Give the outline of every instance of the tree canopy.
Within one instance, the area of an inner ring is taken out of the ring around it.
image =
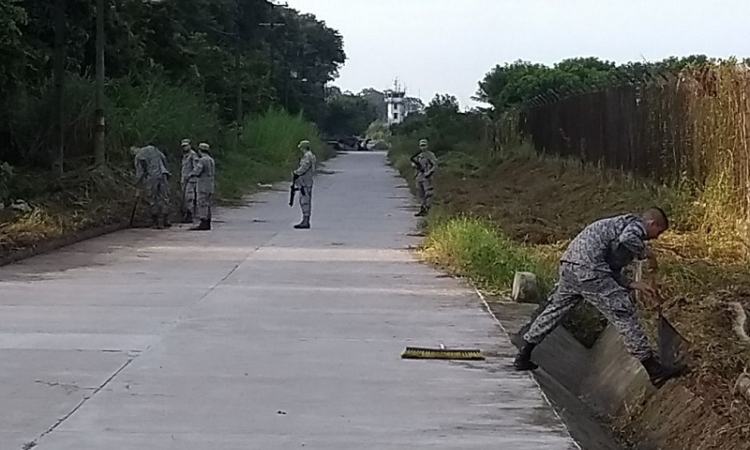
[[[343,94],[342,95],[330,98],[327,110],[327,114],[322,126],[322,131],[331,137],[340,139],[350,136],[358,136],[364,134],[370,125],[378,119],[378,113],[376,105],[372,103],[361,95]]]
[[[277,6],[266,0],[106,0],[106,77],[110,86],[124,79],[130,85],[147,84],[156,79],[200,93],[226,123],[234,122],[240,113],[260,113],[273,106],[285,107],[290,113],[302,113],[309,119],[322,123],[326,114],[326,84],[335,79],[346,58],[341,35],[311,14],[305,14],[288,7]],[[0,129],[0,159],[13,159],[29,150],[21,134],[32,134],[19,124],[47,121],[46,113],[54,95],[52,87],[56,32],[55,7],[62,3],[64,7],[64,71],[68,79],[93,80],[96,59],[95,44],[96,0],[1,0],[0,5]],[[44,130],[35,130],[34,134],[44,134]],[[68,116],[78,113],[70,110]]]
[[[659,62],[649,63],[629,63],[620,65],[594,57],[566,59],[550,67],[545,65],[521,60],[496,66],[480,81],[475,100],[491,105],[496,111],[524,103],[540,95],[554,92],[560,95],[588,90],[625,82],[637,82],[646,80],[654,74],[667,71],[676,72],[691,65],[704,64],[710,61],[708,57],[701,55],[695,55],[683,58],[669,58]]]

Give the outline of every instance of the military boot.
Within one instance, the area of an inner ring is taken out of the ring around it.
[[[211,223],[210,219],[201,219],[199,225],[198,225],[189,229],[192,231],[207,231],[211,230]]]
[[[163,217],[163,224],[164,228],[171,228],[172,226],[171,222],[170,222],[168,214],[164,214]]]
[[[308,216],[304,216],[302,222],[294,226],[295,229],[309,229],[310,227],[310,217]]]
[[[193,222],[193,216],[191,212],[189,211],[187,211],[184,216],[182,222],[184,224],[192,224]]]
[[[427,216],[427,210],[423,205],[415,215],[415,217],[422,217]]]
[[[672,366],[668,366],[661,363],[654,355],[641,362],[648,375],[651,382],[655,387],[660,388],[668,381],[683,375],[687,369],[684,365]]]
[[[531,361],[531,355],[533,351],[537,344],[525,343],[516,357],[514,363],[514,368],[519,371],[532,371],[538,369],[538,365]]]

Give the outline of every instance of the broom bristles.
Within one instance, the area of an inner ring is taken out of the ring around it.
[[[478,349],[435,349],[411,347],[407,347],[404,351],[401,356],[404,359],[434,359],[457,360],[484,360],[485,358]]]

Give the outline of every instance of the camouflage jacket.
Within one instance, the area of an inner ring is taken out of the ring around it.
[[[585,272],[592,278],[609,275],[614,277],[621,286],[627,287],[629,283],[626,277],[622,274],[622,270],[635,259],[644,257],[647,249],[645,224],[642,218],[635,215],[628,214],[604,219],[595,222],[586,227],[570,244],[561,258],[561,262],[577,266]]]
[[[432,177],[437,169],[438,167],[438,161],[433,152],[427,150],[414,155],[412,162],[414,163],[416,171],[415,177],[417,181],[423,181]]]
[[[215,161],[209,154],[205,153],[200,156],[200,157],[196,163],[194,168],[189,177],[196,180],[196,188],[198,193],[213,194],[215,189]]]
[[[189,182],[195,182],[195,180],[190,178],[190,176],[198,162],[200,158],[194,150],[191,149],[186,152],[184,152],[181,165],[181,184],[184,185]]]
[[[147,146],[138,150],[134,158],[134,162],[136,173],[136,177],[138,181],[146,180],[150,182],[153,182],[163,176],[170,174],[167,168],[167,163],[165,155],[158,149],[153,146]]]
[[[299,167],[293,172],[297,177],[296,184],[297,186],[312,187],[317,163],[316,158],[313,152],[308,150],[301,159]]]

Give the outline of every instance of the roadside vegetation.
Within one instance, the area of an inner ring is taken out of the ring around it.
[[[323,86],[335,79],[345,57],[341,36],[315,17],[265,0],[243,0],[233,3],[211,0],[120,1],[104,11],[105,33],[104,111],[106,116],[105,143],[102,153],[96,148],[96,20],[98,13],[95,0],[60,1],[48,0],[31,2],[11,1],[1,8],[0,61],[0,223],[0,254],[105,225],[127,222],[135,200],[130,146],[156,145],[167,155],[173,188],[171,194],[173,211],[179,210],[180,141],[184,138],[211,144],[217,167],[219,202],[234,203],[260,185],[286,179],[300,155],[296,148],[298,141],[308,139],[321,160],[331,156],[321,137],[334,117],[345,116]]]
[[[586,224],[603,217],[640,211],[652,205],[660,205],[669,212],[674,228],[653,244],[660,261],[660,270],[646,276],[658,284],[664,299],[664,314],[691,343],[691,353],[695,366],[691,375],[679,382],[705,400],[724,421],[723,430],[707,430],[703,433],[726,433],[725,448],[748,441],[750,429],[744,420],[750,413],[750,404],[733,389],[738,376],[750,367],[750,346],[737,332],[736,306],[750,311],[750,276],[743,183],[744,165],[748,163],[738,125],[737,111],[726,109],[722,120],[706,119],[706,127],[695,127],[702,134],[690,141],[705,146],[695,150],[703,176],[695,179],[695,170],[669,180],[649,177],[610,165],[607,160],[587,161],[537,148],[541,138],[525,133],[517,118],[524,117],[523,97],[503,114],[496,110],[460,112],[454,98],[438,95],[424,113],[393,129],[391,162],[408,180],[413,175],[408,159],[416,150],[418,139],[428,137],[441,163],[436,182],[436,208],[424,223],[427,235],[421,252],[426,260],[467,279],[496,298],[508,295],[515,271],[534,271],[547,293],[556,279],[558,259],[568,243]],[[606,323],[594,309],[584,304],[572,312],[564,324],[585,346],[592,346]],[[721,87],[712,103],[702,102],[696,121],[722,113],[721,104],[728,108],[743,104],[726,100],[734,91]],[[644,298],[640,307],[645,325],[654,336],[656,321],[656,301]],[[507,87],[535,79],[527,74],[505,79]],[[498,106],[507,107],[508,92],[496,95]],[[721,80],[723,65],[714,71],[714,80]],[[729,78],[728,86],[739,86],[737,78]],[[720,151],[706,143],[715,141]],[[587,120],[586,116],[576,116],[574,120]]]

